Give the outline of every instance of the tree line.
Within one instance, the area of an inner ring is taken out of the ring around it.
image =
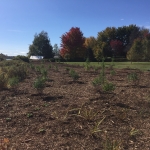
[[[29,47],[29,49],[28,56],[35,55],[40,55],[44,56],[45,59],[50,58],[51,58],[55,55],[60,55],[61,58],[66,60],[69,61],[84,61],[88,58],[91,61],[99,61],[104,57],[112,57],[127,58],[128,60],[135,61],[150,61],[150,31],[147,29],[138,27],[138,26],[131,24],[133,25],[118,27],[119,28],[113,27],[107,27],[105,30],[98,32],[97,37],[85,37],[79,27],[72,27],[68,32],[64,33],[61,37],[61,42],[60,47],[59,49],[57,44],[55,44],[53,48],[52,46],[47,32],[43,31],[39,34],[35,34],[34,39],[32,43]]]

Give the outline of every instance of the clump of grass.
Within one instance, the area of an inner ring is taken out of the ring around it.
[[[79,76],[77,72],[74,72],[76,71],[72,69],[69,71],[69,75],[73,78],[73,81],[75,81],[79,79]]]
[[[116,140],[112,140],[112,141],[108,139],[107,138],[103,145],[104,150],[121,150],[121,142],[119,142]]]

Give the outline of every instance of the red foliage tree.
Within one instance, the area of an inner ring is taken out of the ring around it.
[[[82,32],[81,33],[80,28],[76,27],[72,27],[69,31],[70,32],[67,32],[61,36],[61,48],[60,53],[63,58],[65,58],[67,54],[67,57],[69,57],[69,59],[75,60],[79,59],[83,59],[85,54],[85,49],[84,45],[85,39]]]
[[[123,51],[123,42],[122,42],[119,40],[111,40],[110,45],[115,55],[122,55]]]

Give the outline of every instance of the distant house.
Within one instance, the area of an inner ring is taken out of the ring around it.
[[[59,55],[55,55],[54,58],[55,59],[60,59],[60,56]]]
[[[43,59],[43,56],[30,56],[30,59],[33,60],[39,60]]]

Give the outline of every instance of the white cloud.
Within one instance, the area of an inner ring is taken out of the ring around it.
[[[122,19],[124,18],[120,19],[122,21],[125,19]]]

